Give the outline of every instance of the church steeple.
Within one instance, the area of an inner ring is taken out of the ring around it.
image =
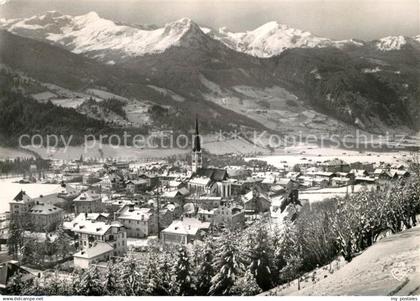
[[[201,151],[201,144],[199,132],[198,125],[198,120],[196,116],[195,127],[195,134],[193,144],[193,152],[200,151]]]
[[[192,171],[193,173],[197,172],[198,169],[202,168],[202,159],[201,144],[201,140],[199,132],[198,121],[197,117],[196,116],[195,127],[195,133],[193,142],[192,155]]]

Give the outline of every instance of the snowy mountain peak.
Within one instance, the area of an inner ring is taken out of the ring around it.
[[[379,39],[376,43],[376,46],[378,50],[384,51],[401,50],[402,47],[407,44],[407,39],[403,36],[390,36]]]
[[[308,32],[293,28],[275,21],[271,21],[253,30],[244,32],[229,32],[225,27],[216,32],[210,30],[208,34],[214,38],[221,41],[229,47],[237,51],[244,52],[254,56],[263,57],[269,57],[280,54],[280,53],[289,48],[308,47],[323,47],[330,46],[334,43],[329,39],[317,37]]]
[[[79,20],[77,21],[85,23],[87,24],[93,22],[95,22],[102,19],[100,17],[96,12],[92,11],[88,13],[80,16],[75,17],[75,20]]]
[[[44,15],[39,18],[46,17],[50,17],[54,18],[63,16],[64,15],[59,12],[54,10],[50,10],[52,11],[48,11],[44,14],[46,15]]]
[[[250,32],[257,33],[258,33],[270,35],[274,35],[278,34],[283,31],[294,31],[296,32],[310,34],[309,32],[305,32],[301,30],[292,28],[287,25],[278,23],[277,21],[270,21],[260,26],[252,31]]]
[[[201,30],[199,26],[190,19],[188,18],[183,18],[176,21],[169,23],[167,23],[164,27],[164,29],[165,33],[170,34],[168,33],[183,35],[190,31],[201,32]]]

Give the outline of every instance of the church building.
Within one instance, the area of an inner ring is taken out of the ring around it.
[[[196,173],[197,171],[203,167],[202,154],[200,137],[198,127],[198,119],[196,119],[195,128],[195,134],[193,143],[192,158],[192,173]]]
[[[201,145],[201,139],[198,126],[198,121],[196,118],[195,129],[195,134],[193,142],[191,167],[192,171],[192,176],[188,183],[188,190],[194,195],[205,195],[220,196],[224,198],[227,198],[231,196],[231,184],[228,180],[228,174],[226,169],[208,168],[203,166],[203,161]]]

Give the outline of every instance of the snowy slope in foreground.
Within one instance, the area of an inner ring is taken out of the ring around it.
[[[402,296],[413,295],[418,295],[420,291],[419,285],[420,281],[420,225],[413,228],[390,236],[384,239],[379,241],[336,272],[316,283],[299,291],[289,292],[289,294],[306,296],[311,295],[379,295],[385,296],[390,295],[398,295]],[[277,291],[273,289],[274,294],[281,295],[283,291]]]

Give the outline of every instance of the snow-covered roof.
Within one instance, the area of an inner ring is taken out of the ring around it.
[[[118,223],[108,224],[104,222],[84,221],[81,222],[73,224],[71,229],[73,232],[80,233],[96,235],[103,235],[112,227],[122,227],[122,225]]]
[[[78,252],[73,255],[75,257],[90,259],[113,252],[113,248],[110,244],[103,242],[95,242],[97,243],[93,246],[89,248],[82,250]]]
[[[193,177],[189,182],[190,184],[195,185],[207,186],[211,181],[212,180],[208,177]]]
[[[64,210],[60,208],[49,204],[42,203],[38,203],[38,204],[32,207],[29,212],[32,214],[39,215],[48,215],[58,213],[63,211]]]
[[[153,214],[153,210],[150,208],[144,208],[125,206],[118,217],[120,219],[126,219],[144,221],[148,221]]]
[[[25,191],[21,190],[14,198],[10,203],[26,203],[32,201],[32,198],[27,195]]]
[[[165,191],[162,195],[163,198],[174,198],[178,196],[179,194],[180,196],[180,192],[177,190],[174,190],[170,191]]]
[[[176,220],[172,222],[170,226],[162,231],[162,232],[166,233],[181,234],[192,235],[196,235],[197,232],[202,229],[204,230],[209,228],[211,223],[207,222],[203,222],[195,218],[185,218],[182,220]]]
[[[75,202],[89,202],[96,201],[101,199],[101,197],[100,195],[93,192],[82,192],[77,198],[72,201]]]

